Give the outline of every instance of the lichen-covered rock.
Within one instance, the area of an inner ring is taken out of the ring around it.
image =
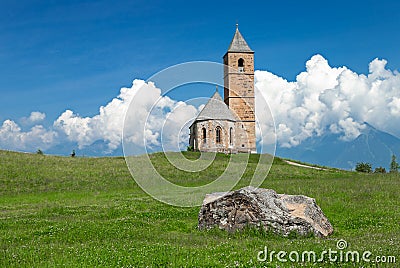
[[[292,195],[278,194],[273,190],[268,189],[256,188],[249,186],[236,191],[208,194],[205,198],[199,214],[199,222],[198,227],[201,229],[208,229],[217,226],[228,231],[233,231],[244,228],[246,225],[262,227],[268,230],[272,230],[285,236],[289,235],[292,232],[296,232],[301,235],[306,235],[313,232],[316,236],[325,237],[329,235],[333,232],[333,227],[313,198],[301,195]]]

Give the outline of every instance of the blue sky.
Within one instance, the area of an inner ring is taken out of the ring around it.
[[[256,53],[255,69],[268,71],[293,82],[299,73],[305,70],[305,64],[314,54],[321,54],[334,67],[345,66],[359,74],[368,74],[368,64],[376,58],[387,60],[387,68],[393,71],[400,69],[399,37],[400,19],[400,1],[205,1],[140,1],[0,1],[0,123],[8,119],[21,123],[21,118],[29,116],[32,111],[39,111],[47,115],[43,126],[50,126],[67,108],[82,116],[93,116],[98,113],[99,107],[106,104],[118,95],[121,87],[130,87],[133,79],[146,79],[155,73],[174,64],[197,60],[222,62],[222,58],[234,33],[236,21],[247,42]]]

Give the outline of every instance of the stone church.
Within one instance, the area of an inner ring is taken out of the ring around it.
[[[206,152],[242,153],[256,153],[255,116],[254,70],[254,52],[250,48],[240,32],[237,25],[236,31],[227,51],[223,57],[224,69],[224,100],[217,91],[213,95],[196,118],[190,127],[190,136],[189,145],[195,150]]]

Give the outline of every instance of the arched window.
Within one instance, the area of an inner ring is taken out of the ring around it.
[[[229,142],[231,146],[233,143],[233,136],[232,138],[233,133],[231,132],[233,132],[233,128],[231,127],[230,126],[229,135]]]
[[[238,71],[240,72],[244,72],[244,60],[243,58],[239,58],[238,63]]]
[[[206,143],[206,138],[207,140],[206,134],[207,136],[206,131],[206,129],[204,128],[202,128],[202,135],[203,143]]]
[[[216,143],[221,143],[221,128],[218,126],[216,129]]]

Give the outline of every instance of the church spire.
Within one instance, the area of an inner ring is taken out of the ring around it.
[[[231,42],[227,52],[255,52],[253,51],[252,51],[243,37],[238,28],[238,23],[236,23],[236,29],[235,34]]]

